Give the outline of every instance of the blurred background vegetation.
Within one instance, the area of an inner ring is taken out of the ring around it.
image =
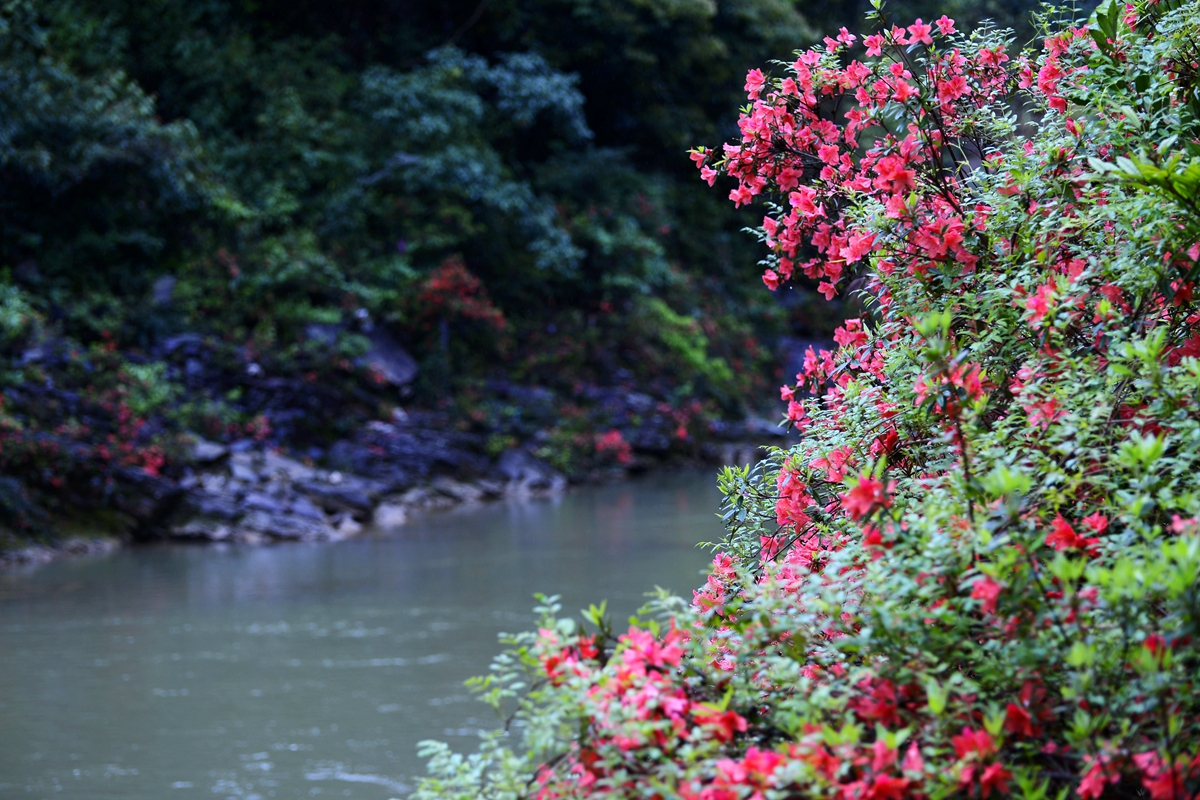
[[[491,420],[496,450],[531,432],[502,428],[488,380],[546,388],[582,422],[563,429],[554,410],[539,424],[567,442],[587,441],[586,386],[634,387],[683,420],[737,418],[780,377],[780,337],[823,338],[837,319],[799,291],[782,300],[757,285],[758,242],[740,230],[756,220],[699,181],[685,150],[733,137],[746,68],[792,53],[840,26],[860,28],[866,0],[832,3],[777,0],[180,0],[0,0],[0,474],[0,505],[31,520],[41,506],[92,500],[111,490],[116,462],[155,474],[170,467],[176,435],[187,430],[226,440],[249,436],[313,454],[363,420],[387,417],[399,403],[442,409],[461,426]],[[890,2],[897,20],[951,14],[967,26],[988,16],[1030,38],[1030,2]],[[362,358],[382,340],[413,355],[419,368],[415,382],[389,382]]]

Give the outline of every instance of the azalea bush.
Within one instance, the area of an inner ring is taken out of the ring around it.
[[[717,800],[807,797],[890,800],[907,797],[1200,798],[1200,311],[1195,298],[1200,252],[1200,3],[1105,4],[1087,21],[1049,21],[1043,46],[1018,57],[999,29],[960,32],[950,18],[894,26],[877,6],[874,30],[861,39],[845,30],[789,62],[749,72],[740,141],[693,153],[706,181],[730,181],[732,202],[763,206],[764,282],[770,289],[809,279],[830,299],[858,293],[867,312],[838,329],[835,352],[809,352],[802,372],[780,391],[802,439],[753,468],[724,470],[726,537],[692,602],[660,596],[621,634],[596,607],[574,622],[547,600],[540,631],[505,637],[509,648],[476,687],[507,721],[470,756],[429,742],[430,773],[416,793],[420,798],[629,797]]]

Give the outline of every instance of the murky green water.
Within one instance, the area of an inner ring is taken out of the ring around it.
[[[604,598],[619,615],[627,616],[656,584],[689,596],[707,559],[694,543],[719,538],[718,496],[711,474],[665,475],[581,491],[556,499],[484,507],[417,520],[397,533],[334,544],[232,549],[156,547],[54,564],[24,573],[0,573],[0,798],[266,798],[319,797],[386,798],[402,795],[422,769],[414,747],[421,738],[441,738],[462,749],[473,748],[477,731],[494,723],[489,709],[466,694],[461,681],[487,670],[499,631],[528,628],[534,591],[561,594],[570,611]]]

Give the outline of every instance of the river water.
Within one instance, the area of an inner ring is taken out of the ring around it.
[[[418,519],[396,532],[364,536],[344,543],[251,548],[145,547],[0,575],[0,798],[369,798],[377,800],[404,795],[422,769],[415,745],[424,738],[442,739],[460,750],[474,749],[478,730],[494,727],[492,710],[467,695],[462,680],[484,672],[498,649],[496,633],[530,628],[534,591],[562,595],[565,613],[606,598],[617,619],[627,617],[656,585],[689,596],[709,558],[694,544],[722,536],[712,474],[668,474],[581,490],[559,498],[482,506]]]

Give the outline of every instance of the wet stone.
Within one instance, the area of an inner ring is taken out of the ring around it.
[[[374,505],[373,498],[382,491],[382,487],[363,479],[352,476],[343,476],[341,481],[335,484],[317,481],[307,481],[298,484],[296,488],[316,503],[329,510],[348,510],[366,512],[371,511]]]
[[[274,514],[263,511],[255,510],[247,514],[238,525],[240,529],[263,534],[272,538],[281,539],[307,541],[327,540],[341,538],[337,531],[325,522],[288,514]]]
[[[263,455],[260,469],[262,473],[271,476],[281,476],[291,481],[310,481],[317,477],[317,471],[298,461],[283,456],[267,450]]]
[[[315,504],[308,497],[301,495],[297,495],[291,502],[290,510],[296,515],[320,520],[325,518],[325,512]]]
[[[251,492],[246,495],[242,502],[245,507],[252,510],[259,510],[277,514],[287,512],[287,507],[277,499],[267,494],[256,492]]]
[[[566,488],[566,478],[554,468],[530,455],[526,451],[513,449],[504,452],[497,461],[496,472],[507,480],[510,486],[509,491],[561,491]]]
[[[230,468],[233,477],[238,480],[248,483],[256,483],[258,480],[258,474],[248,465],[239,463],[231,463]]]
[[[384,529],[400,527],[407,523],[407,511],[404,505],[394,502],[384,502],[375,509],[372,521],[377,526]]]
[[[226,524],[212,520],[200,519],[193,519],[181,525],[174,526],[168,531],[173,538],[203,541],[225,541],[231,536],[231,528]]]
[[[216,461],[226,456],[229,451],[225,446],[199,438],[198,438],[193,446],[192,453],[192,459],[197,462],[202,463],[208,463]]]
[[[235,495],[222,493],[218,494],[195,493],[188,496],[186,503],[198,516],[206,516],[229,520],[236,518],[240,513],[240,507]]]
[[[483,490],[476,486],[460,482],[444,477],[437,477],[432,484],[433,489],[446,496],[464,503],[480,502],[484,496]]]

